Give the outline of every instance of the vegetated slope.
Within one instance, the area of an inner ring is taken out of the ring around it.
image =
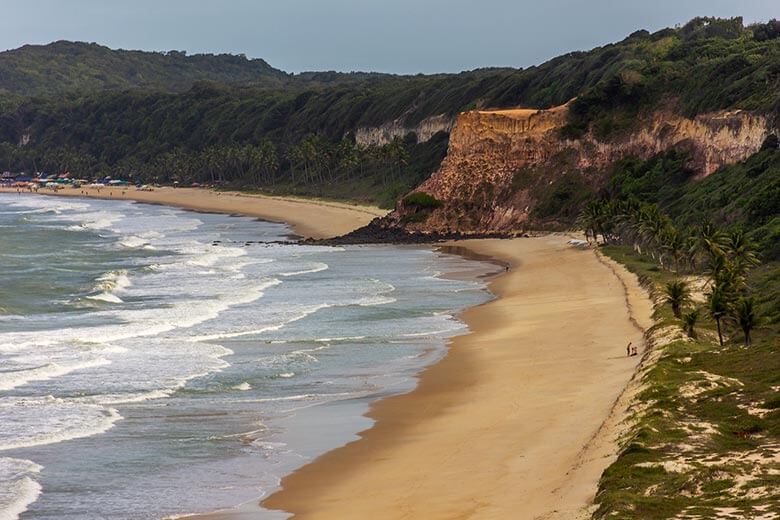
[[[460,114],[451,135],[448,155],[439,171],[418,188],[443,201],[441,207],[410,220],[403,206],[390,223],[404,221],[409,228],[422,231],[453,229],[483,231],[570,225],[585,202],[607,186],[614,163],[630,156],[641,162],[673,149],[685,157],[685,166],[690,172],[681,188],[693,185],[720,168],[745,160],[759,149],[767,136],[776,132],[780,108],[780,23],[743,27],[740,20],[696,19],[680,29],[660,31],[654,34],[636,33],[604,53],[622,55],[621,68],[565,105],[539,111],[476,111]],[[655,179],[663,185],[669,179]]]
[[[248,59],[244,56],[201,54],[188,56],[183,52],[154,52],[115,50],[93,43],[60,41],[45,45],[26,45],[20,48],[0,53],[0,93],[23,95],[51,95],[110,89],[148,88],[170,91],[180,91],[188,89],[196,80],[209,80],[229,84],[241,84],[260,83],[276,86],[286,79],[286,74],[272,67],[262,59]]]
[[[741,20],[697,19],[679,29],[667,29],[651,34],[640,30],[621,42],[584,52],[574,52],[526,69],[485,69],[457,74],[398,76],[372,74],[308,73],[284,80],[283,84],[236,87],[201,82],[184,92],[153,92],[143,88],[130,91],[83,91],[68,95],[0,102],[0,168],[16,171],[69,171],[79,176],[120,175],[143,181],[217,182],[284,193],[317,194],[389,204],[427,178],[438,167],[447,147],[447,135],[402,135],[434,117],[452,118],[464,110],[517,107],[551,108],[575,99],[553,136],[560,141],[600,143],[617,141],[655,113],[689,119],[722,109],[747,109],[772,122],[780,90],[776,88],[780,71],[780,30],[775,23],[744,27]],[[505,173],[513,190],[552,173],[542,188],[529,194],[529,199],[545,211],[538,220],[565,222],[577,214],[581,190],[598,189],[605,181],[603,163],[584,169],[566,168],[565,154],[554,154],[558,161],[536,171],[523,168]],[[484,201],[491,202],[489,181],[474,200],[457,199],[468,206],[473,215],[485,211]],[[396,138],[370,143],[356,139],[355,135],[386,135],[389,124]],[[480,167],[471,178],[479,182],[485,169]],[[438,211],[453,211],[447,203]],[[465,222],[453,221],[455,227],[465,226]]]

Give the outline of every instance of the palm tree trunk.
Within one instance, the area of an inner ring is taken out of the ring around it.
[[[716,318],[717,331],[718,333],[719,343],[722,348],[723,345],[723,340],[721,328],[721,322],[720,318]]]

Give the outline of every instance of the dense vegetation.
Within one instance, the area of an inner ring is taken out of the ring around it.
[[[659,268],[658,260],[646,251],[640,252],[627,245],[602,246],[602,251],[635,272],[656,297],[655,325],[649,332],[651,350],[648,361],[637,379],[642,382],[629,423],[629,429],[621,438],[622,449],[616,461],[603,473],[596,500],[598,505],[595,518],[641,518],[651,520],[673,518],[719,518],[725,510],[734,518],[759,518],[763,513],[777,513],[780,501],[776,446],[780,437],[780,404],[776,390],[780,382],[778,362],[778,324],[757,313],[758,320],[751,332],[751,345],[746,347],[740,319],[748,308],[735,306],[724,327],[727,337],[724,347],[719,346],[716,321],[712,318],[712,285],[705,286],[703,295],[687,284],[681,318],[676,318],[668,297],[669,285],[679,282],[681,273]],[[771,265],[753,269],[749,284],[758,296],[777,289],[780,269],[774,268],[774,281],[761,272]]]
[[[758,153],[742,163],[723,169],[700,182],[690,183],[684,156],[672,151],[644,162],[630,158],[616,164],[608,187],[584,209],[579,221],[589,238],[602,243],[601,250],[637,273],[656,301],[655,326],[649,331],[650,361],[641,377],[642,385],[619,458],[602,475],[595,518],[669,518],[683,515],[710,518],[727,509],[739,518],[751,518],[763,511],[777,511],[779,482],[774,448],[780,438],[780,405],[776,390],[780,382],[778,355],[780,327],[780,262],[778,256],[780,237],[780,151],[777,138],[771,135]]]
[[[435,169],[446,148],[446,135],[422,146],[411,135],[392,146],[360,151],[354,144],[355,129],[399,120],[410,128],[427,117],[440,114],[452,115],[472,107],[552,106],[575,98],[566,132],[574,137],[589,129],[606,138],[637,122],[637,114],[663,104],[689,115],[720,108],[737,107],[776,112],[780,95],[780,41],[776,22],[744,27],[741,20],[697,19],[678,29],[635,33],[623,41],[584,52],[571,53],[527,69],[485,69],[457,74],[402,76],[372,74],[310,73],[290,76],[270,68],[265,62],[237,57],[111,51],[99,46],[64,42],[0,53],[0,87],[15,93],[41,94],[45,97],[0,96],[0,169],[16,171],[68,170],[79,176],[122,175],[144,181],[221,182],[226,184],[290,193],[318,194],[391,204],[394,196],[406,192]],[[567,190],[576,184],[560,189],[544,207],[549,214],[567,207]]]
[[[224,54],[219,55],[203,54],[188,56],[184,52],[172,51],[166,53],[118,50],[113,50],[103,46],[77,42],[60,41],[45,45],[27,45],[18,49],[0,52],[0,94],[37,95],[77,94],[97,90],[123,90],[131,88],[145,88],[158,90],[181,91],[188,89],[198,80],[209,80],[227,84],[256,84],[279,85],[287,78],[287,74],[273,68],[262,59],[248,59],[244,56]]]

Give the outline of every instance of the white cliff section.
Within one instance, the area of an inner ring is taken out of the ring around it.
[[[444,132],[449,133],[452,129],[455,119],[454,117],[444,114],[439,114],[422,120],[417,126],[406,126],[401,118],[377,127],[361,127],[356,130],[355,138],[358,145],[365,146],[381,146],[389,143],[396,137],[403,137],[412,132],[416,134],[418,143],[424,143],[431,139],[432,136],[439,132]]]

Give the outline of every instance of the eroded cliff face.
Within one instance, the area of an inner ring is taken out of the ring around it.
[[[615,161],[630,155],[646,159],[672,148],[685,149],[690,157],[690,166],[698,179],[705,177],[719,168],[745,159],[758,150],[771,129],[766,116],[744,111],[725,111],[701,115],[691,120],[672,113],[657,112],[640,123],[634,131],[609,141],[601,141],[590,133],[578,140],[562,139],[559,130],[566,124],[569,104],[546,110],[523,109],[467,112],[459,115],[451,132],[448,153],[439,170],[415,190],[429,193],[444,203],[441,207],[420,214],[419,208],[406,208],[400,202],[398,210],[389,217],[388,223],[417,231],[511,231],[540,224],[531,220],[546,188],[565,176],[598,189],[606,182],[608,169]]]
[[[378,127],[362,127],[357,129],[355,135],[356,143],[363,146],[381,146],[389,143],[394,137],[403,137],[412,132],[416,134],[418,143],[427,142],[434,135],[439,132],[445,132],[450,133],[456,118],[444,114],[440,114],[425,119],[415,126],[407,126],[400,119]]]

